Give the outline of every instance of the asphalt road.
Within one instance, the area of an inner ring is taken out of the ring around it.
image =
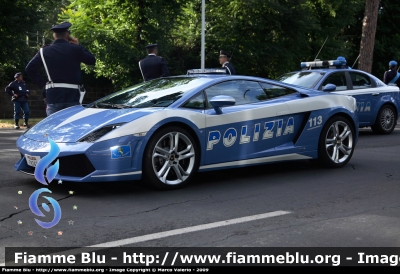
[[[22,131],[6,130],[0,131],[0,263],[4,262],[4,247],[19,246],[35,247],[40,246],[83,247],[182,228],[177,235],[166,237],[149,237],[143,240],[126,242],[127,246],[158,247],[252,247],[256,246],[289,247],[400,247],[400,159],[400,126],[393,133],[387,136],[375,135],[368,129],[362,129],[353,157],[346,167],[339,169],[326,169],[317,167],[307,161],[300,161],[204,173],[200,173],[192,184],[181,190],[164,192],[151,190],[132,182],[73,184],[53,182],[49,187],[53,193],[47,195],[58,200],[62,210],[62,218],[59,224],[49,229],[40,228],[34,220],[35,216],[29,209],[28,200],[32,192],[43,186],[32,177],[15,171],[12,166],[20,157],[14,143]],[[201,225],[276,211],[288,211],[284,215],[203,229]],[[200,225],[199,231],[187,232],[186,228]]]

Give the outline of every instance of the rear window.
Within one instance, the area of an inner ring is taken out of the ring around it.
[[[372,86],[371,80],[369,76],[365,74],[357,72],[349,72],[353,87],[353,89],[360,89],[371,88]]]

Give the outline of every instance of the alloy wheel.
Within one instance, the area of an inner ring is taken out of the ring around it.
[[[325,141],[325,145],[326,151],[330,159],[335,163],[340,163],[344,162],[348,158],[352,151],[353,147],[353,134],[351,129],[349,125],[342,121],[335,121],[329,128],[326,135]]]
[[[185,181],[190,175],[194,168],[195,160],[195,151],[194,146],[189,138],[184,134],[180,132],[170,132],[161,137],[155,145],[152,155],[152,164],[156,177],[163,183],[169,185],[176,185]]]

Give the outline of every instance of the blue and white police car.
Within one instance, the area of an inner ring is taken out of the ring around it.
[[[226,75],[225,69],[190,70],[187,75],[156,79],[124,89],[86,105],[79,105],[62,110],[46,118],[24,133],[16,142],[22,158],[15,164],[15,169],[32,175],[38,161],[49,153],[51,139],[60,147],[58,173],[54,179],[75,182],[119,181],[126,180],[142,180],[152,186],[161,189],[172,189],[184,186],[195,176],[196,172],[239,167],[283,161],[315,159],[327,167],[341,167],[347,164],[351,158],[358,138],[358,121],[356,113],[356,101],[353,97],[320,92],[258,77]]]
[[[374,133],[385,134],[390,134],[396,126],[400,111],[400,104],[399,89],[397,86],[387,85],[376,77],[363,71],[347,68],[342,68],[346,61],[335,60],[325,61],[318,60],[309,62],[302,62],[301,65],[302,70],[288,73],[281,76],[277,79],[282,82],[326,92],[352,96],[357,99],[357,112],[359,120],[359,127],[371,127]]]

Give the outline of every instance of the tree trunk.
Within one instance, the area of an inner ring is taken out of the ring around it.
[[[358,69],[371,73],[372,70],[373,56],[375,37],[377,25],[378,13],[380,0],[366,0],[365,10],[365,14],[363,19],[362,34],[360,46],[360,56],[358,64]]]

